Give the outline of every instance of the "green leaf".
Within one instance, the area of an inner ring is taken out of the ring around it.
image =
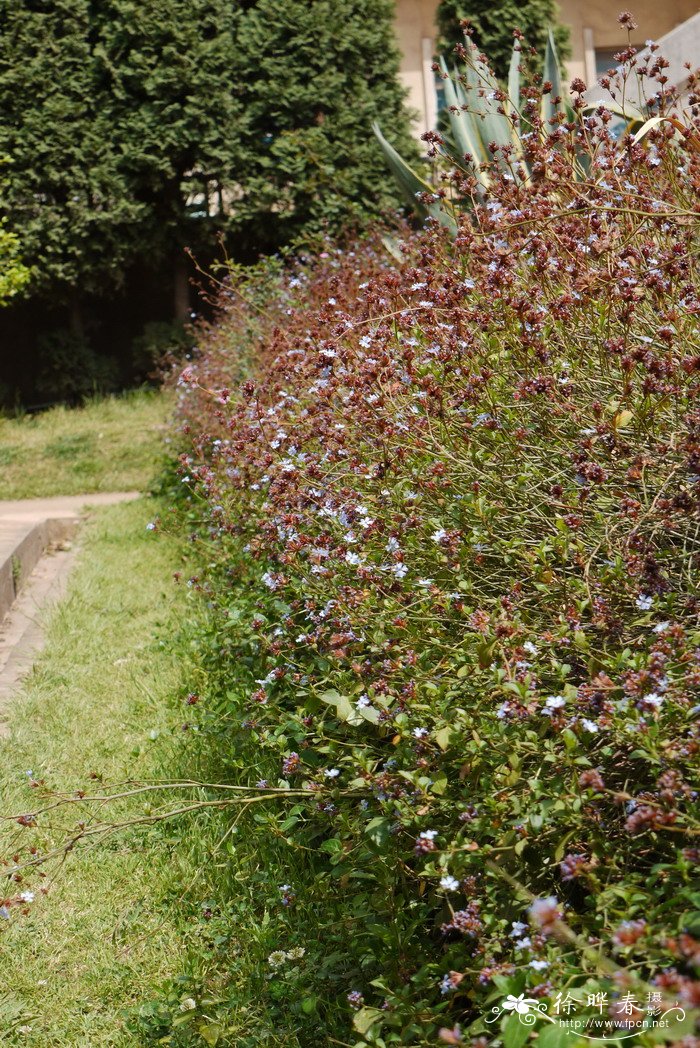
[[[384,1017],[384,1013],[376,1008],[366,1007],[359,1010],[353,1017],[353,1027],[361,1034],[366,1034],[374,1024]]]
[[[495,646],[495,641],[484,641],[477,646],[477,652],[480,668],[486,668],[491,663]]]
[[[319,699],[327,704],[336,705],[340,695],[336,690],[329,690],[319,694]]]
[[[196,1011],[192,1010],[184,1013],[184,1014],[177,1016],[171,1020],[171,1025],[174,1027],[185,1025],[194,1021],[197,1017]]]
[[[365,828],[365,833],[376,846],[380,848],[384,846],[390,837],[390,831],[391,823],[389,819],[385,817],[376,817],[371,820]]]
[[[502,112],[498,112],[501,105],[494,96],[501,91],[500,86],[488,68],[479,58],[479,51],[470,37],[465,38],[468,53],[466,72],[469,90],[465,90],[457,80],[455,84],[458,96],[473,115],[473,124],[480,138],[484,155],[488,160],[493,158],[488,144],[495,142],[501,146],[513,146],[520,152],[520,144],[510,119]],[[502,158],[500,158],[501,166],[506,166]]]
[[[449,726],[445,726],[437,731],[435,734],[435,740],[442,751],[445,751],[449,746],[452,730]]]
[[[198,1032],[207,1045],[214,1046],[218,1043],[220,1037],[223,1032],[223,1028],[218,1023],[212,1023],[199,1028]]]
[[[700,936],[700,911],[695,911],[686,914],[683,918],[681,923],[684,930],[694,937]]]
[[[379,722],[380,714],[379,710],[371,706],[369,707],[361,707],[359,708],[355,707],[355,711],[359,716],[362,719],[371,723],[376,724]]]
[[[522,1048],[528,1038],[530,1032],[530,1028],[520,1022],[520,1018],[517,1012],[513,1012],[506,1021],[503,1027],[502,1037],[504,1048]]]
[[[578,748],[578,740],[575,734],[570,728],[564,728],[561,734],[567,750],[572,751]]]
[[[352,704],[349,698],[345,696],[340,696],[336,705],[337,713],[339,719],[354,726],[361,724],[363,719],[358,710]]]
[[[571,830],[562,837],[555,848],[554,857],[555,861],[559,862],[563,857],[566,847],[571,839],[576,834],[577,830]]]
[[[651,1040],[663,1042],[670,1041],[677,1045],[683,1037],[692,1037],[695,1030],[698,1019],[698,1010],[694,1009],[686,1013],[684,1018],[679,1021],[676,1020],[676,1014],[669,1016],[670,1028],[658,1027],[645,1031],[645,1036]]]
[[[343,696],[334,690],[329,690],[318,695],[320,700],[329,705],[335,706],[338,719],[353,726],[357,726],[363,722],[363,718],[347,696]]]
[[[545,1027],[538,1032],[537,1039],[537,1044],[538,1048],[567,1048],[576,1042],[572,1038],[571,1030],[570,1031],[556,1023]]]

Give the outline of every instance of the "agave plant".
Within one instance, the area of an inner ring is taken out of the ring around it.
[[[466,37],[466,62],[464,74],[450,73],[444,59],[440,60],[450,134],[442,138],[438,153],[449,165],[465,169],[474,178],[475,190],[473,195],[455,201],[436,197],[434,186],[414,170],[387,141],[377,123],[372,126],[387,161],[405,197],[423,220],[431,216],[455,234],[459,211],[486,198],[495,176],[506,173],[526,185],[533,177],[528,165],[525,135],[536,133],[547,135],[562,121],[573,121],[577,116],[563,87],[561,69],[553,35],[550,29],[544,59],[542,80],[548,87],[542,92],[538,127],[524,114],[526,107],[522,91],[520,66],[521,50],[517,40],[512,53],[506,90],[497,80],[469,36]],[[611,100],[604,105],[622,121],[622,126],[638,140],[661,121],[673,117],[655,116],[650,118],[627,102],[624,108]],[[587,103],[577,111],[583,115],[598,108],[598,103]],[[582,155],[578,175],[583,179],[587,174],[586,158]]]

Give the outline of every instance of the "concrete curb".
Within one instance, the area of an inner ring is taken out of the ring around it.
[[[54,544],[66,541],[75,531],[83,513],[92,506],[110,505],[140,497],[140,492],[112,492],[85,495],[10,501],[0,501],[0,622],[9,611],[22,586],[38,562],[44,551]]]
[[[50,499],[0,502],[0,739],[8,734],[3,715],[14,692],[24,676],[31,670],[35,657],[43,646],[44,634],[41,614],[49,603],[53,605],[63,596],[76,552],[70,544],[88,510],[93,507],[111,505],[141,497],[139,492],[125,492]]]
[[[15,525],[10,532],[12,547],[0,562],[0,622],[9,613],[20,591],[43,555],[51,546],[64,544],[73,537],[80,521],[80,516],[47,519],[36,524],[20,528]],[[0,538],[7,537],[7,528],[0,525]],[[0,548],[6,547],[3,541]]]
[[[42,557],[21,591],[10,612],[0,624],[0,739],[7,738],[9,733],[6,715],[15,694],[22,681],[31,671],[37,656],[44,644],[46,613],[55,608],[65,595],[69,576],[79,551],[79,547],[65,545]]]

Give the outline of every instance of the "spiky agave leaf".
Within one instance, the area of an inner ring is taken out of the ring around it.
[[[520,113],[520,105],[521,101],[520,96],[521,80],[520,65],[522,53],[519,41],[516,40],[512,51],[509,68],[508,79],[508,102],[507,107],[511,115]]]
[[[377,122],[373,122],[372,127],[384,154],[386,160],[407,200],[424,221],[429,215],[450,231],[454,236],[458,229],[454,209],[449,201],[439,200],[427,205],[420,197],[424,194],[435,195],[435,190],[427,181],[417,174],[384,137]]]
[[[515,106],[510,99],[504,100],[504,95],[497,86],[492,90],[476,92],[474,85],[465,89],[456,72],[454,86],[461,105],[471,114],[474,137],[478,137],[481,144],[483,163],[488,164],[497,163],[501,170],[512,175],[519,181],[528,178],[528,172],[523,177],[521,170],[524,163],[524,149],[518,124],[519,116]],[[511,159],[501,151],[494,154],[490,147],[493,142],[502,147],[507,145],[518,159],[518,165],[513,165]],[[470,108],[470,104],[476,106],[476,113]]]
[[[440,64],[444,77],[444,92],[450,126],[458,154],[457,161],[463,164],[466,154],[472,157],[471,168],[482,195],[489,185],[488,171],[483,170],[482,165],[488,161],[478,129],[475,125],[475,118],[468,108],[462,92],[458,90],[458,84],[449,75],[444,59],[440,58]]]
[[[546,129],[552,126],[557,116],[562,115],[566,118],[567,112],[564,100],[564,92],[562,82],[561,70],[553,33],[550,27],[545,53],[543,75],[544,82],[549,82],[552,86],[550,92],[542,95],[541,110],[541,116]]]
[[[472,40],[467,35],[466,42],[468,56],[466,66],[466,86],[462,86],[458,76],[455,83],[464,91],[468,107],[474,115],[474,123],[479,132],[485,155],[491,157],[489,146],[494,143],[498,146],[511,146],[513,142],[513,129],[511,121],[505,114],[505,107],[498,97],[503,93],[493,73],[481,59],[478,50]]]
[[[398,240],[394,237],[387,234],[381,237],[381,242],[387,251],[397,262],[402,263],[406,260],[401,252]]]
[[[444,150],[458,163],[467,154],[474,158],[471,167],[483,199],[491,183],[487,166],[494,163],[519,178],[518,168],[525,171],[525,180],[529,177],[525,163],[522,133],[518,125],[520,104],[520,48],[516,41],[511,58],[508,81],[508,98],[504,96],[492,72],[482,59],[471,38],[466,36],[467,57],[465,73],[451,77],[442,58],[440,64],[444,79],[447,111],[455,147]],[[413,171],[383,137],[375,125],[375,132],[403,192],[422,217],[431,215],[454,233],[457,229],[457,206],[446,200],[425,206],[417,194],[432,193],[432,187]],[[674,115],[660,115],[649,117],[626,100],[623,106],[612,98],[584,104],[578,116],[589,115],[602,106],[625,121],[625,133],[634,135],[634,143],[642,141],[650,131],[666,120],[673,125],[681,138],[695,151],[700,152],[700,135],[691,132]],[[550,29],[544,61],[543,80],[551,84],[551,90],[542,97],[541,110],[544,134],[549,133],[562,117],[570,121],[577,118],[572,106],[566,101],[558,55],[553,34]],[[514,169],[507,158],[490,148],[494,145],[511,147],[519,164]],[[585,153],[580,154],[577,178],[587,178],[590,172]],[[460,204],[467,208],[472,200],[464,199]]]

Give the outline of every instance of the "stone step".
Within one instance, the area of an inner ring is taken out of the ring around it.
[[[43,641],[42,613],[49,604],[53,605],[62,597],[74,557],[69,546],[86,511],[95,506],[108,505],[140,497],[138,491],[7,502],[0,501],[0,738],[7,734],[7,726],[4,714],[19,683],[30,669]]]

